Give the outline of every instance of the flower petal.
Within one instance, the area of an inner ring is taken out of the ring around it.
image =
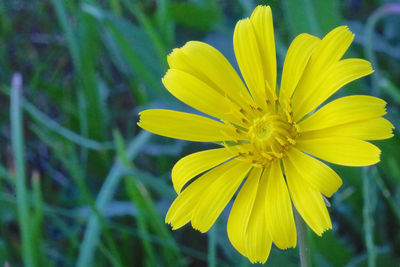
[[[303,151],[326,161],[336,164],[348,166],[367,166],[372,165],[380,161],[380,149],[370,143],[361,140],[343,137],[326,137],[328,138],[310,139],[304,140],[298,139],[296,147]]]
[[[267,179],[269,171],[264,170],[261,180],[258,187],[256,197],[249,221],[247,227],[245,241],[245,248],[247,256],[252,263],[260,262],[261,263],[265,263],[269,255],[271,247],[271,237],[267,228],[265,212],[266,200],[266,195]]]
[[[376,118],[384,115],[386,112],[385,108],[386,102],[379,98],[363,95],[356,95],[339,98],[327,104],[303,121],[298,124],[301,132],[315,130],[364,120]]]
[[[323,199],[320,192],[309,185],[302,175],[310,170],[304,169],[300,171],[296,170],[292,162],[288,158],[284,158],[283,160],[287,182],[292,200],[295,207],[304,220],[317,235],[321,236],[323,232],[332,227],[330,217]]]
[[[176,69],[181,70],[198,78],[223,96],[226,96],[233,100],[236,104],[241,105],[243,101],[243,97],[248,100],[252,100],[244,84],[232,66],[224,56],[215,48],[205,43],[196,41],[191,41],[186,43],[183,47],[174,50],[168,57],[168,62],[171,69]],[[242,108],[246,108],[246,106],[242,104]]]
[[[293,214],[291,201],[286,183],[284,179],[279,161],[276,161],[271,164],[271,168],[269,176],[267,180],[266,199],[265,201],[266,227],[269,231],[271,237],[276,246],[281,249],[285,249],[296,246],[296,231]]]
[[[263,67],[264,77],[273,91],[276,87],[276,67],[276,57],[274,36],[273,21],[272,14],[271,10],[269,6],[265,6],[260,5],[255,8],[252,14],[250,20],[253,26],[256,37],[259,50],[261,58],[261,63]]]
[[[263,65],[261,61],[261,57],[257,41],[257,37],[250,19],[247,18],[239,21],[236,25],[233,39],[235,55],[243,77],[252,96],[255,102],[262,108],[266,108],[265,97],[265,80],[263,70]]]
[[[242,255],[247,256],[245,246],[245,239],[247,227],[256,196],[259,182],[262,171],[262,168],[253,168],[242,188],[240,190],[235,200],[230,213],[227,225],[227,230],[228,236],[232,244]]]
[[[236,164],[215,180],[215,181],[208,189],[206,194],[202,198],[194,210],[192,216],[191,223],[194,229],[197,229],[201,232],[205,232],[209,230],[225,207],[231,199],[250,169],[252,165],[246,162],[244,162],[233,160]]]
[[[184,185],[194,177],[230,159],[234,156],[230,151],[225,148],[218,148],[199,152],[191,154],[180,159],[174,166],[172,170],[172,180],[175,191],[179,194],[181,191]]]
[[[348,137],[363,140],[381,140],[389,138],[393,136],[393,131],[394,127],[387,119],[380,117],[373,119],[369,119],[361,121],[344,124],[318,130],[307,131],[301,133],[301,139],[312,139],[328,137]]]
[[[296,111],[299,113],[296,118],[300,118],[304,115],[307,114],[315,109],[320,105],[327,99],[341,88],[347,84],[355,80],[372,73],[373,71],[370,62],[365,60],[352,58],[353,59],[345,59],[337,62],[331,67],[329,71],[325,77],[317,87],[319,88],[312,93],[313,94],[308,95],[308,99],[304,103],[301,109]]]
[[[230,161],[209,171],[191,183],[174,201],[169,209],[165,219],[166,223],[171,224],[174,230],[179,228],[183,226],[190,221],[194,209],[199,202],[202,201],[203,197],[207,194],[207,190],[214,182],[217,179],[224,173],[234,166],[237,162]]]
[[[333,193],[337,191],[342,184],[342,181],[338,174],[325,164],[320,161],[301,152],[293,147],[287,154],[289,159],[298,172],[302,172],[304,170],[308,171],[303,173],[303,178],[312,186],[327,197],[331,197]]]
[[[209,142],[229,140],[234,140],[240,138],[233,128],[227,126],[227,125],[205,117],[188,113],[169,110],[154,109],[152,110],[146,110],[139,113],[140,117],[138,124],[141,128],[156,134],[168,137],[186,140],[190,141]]]
[[[204,82],[192,75],[180,70],[170,68],[163,78],[162,81],[167,90],[177,98],[186,104],[200,111],[210,115],[242,126],[246,126],[241,120],[241,118],[234,115],[233,111],[239,112],[240,108],[229,99],[221,94]]]
[[[305,115],[305,111],[304,107],[307,106],[310,96],[320,90],[319,86],[328,74],[332,66],[341,58],[348,48],[353,40],[354,36],[345,25],[336,28],[330,32],[319,42],[312,55],[303,73],[303,75],[297,86],[292,99],[294,116],[295,121],[297,121]]]
[[[320,39],[314,36],[309,34],[304,33],[297,36],[291,43],[285,58],[282,75],[280,93],[280,98],[284,97],[291,98],[294,91],[299,81],[303,74],[305,68],[314,50],[320,41]]]
[[[321,41],[312,56],[310,63],[310,67],[316,70],[320,69],[327,68],[342,58],[342,57],[348,49],[352,42],[354,38],[354,34],[349,30],[347,26],[339,26],[329,32]]]

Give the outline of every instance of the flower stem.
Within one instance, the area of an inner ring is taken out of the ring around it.
[[[310,247],[308,243],[307,234],[307,227],[304,221],[301,217],[299,213],[295,210],[295,219],[296,223],[298,244],[299,248],[299,252],[301,267],[312,267],[311,260]]]

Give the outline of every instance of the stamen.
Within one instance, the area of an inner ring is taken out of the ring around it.
[[[274,140],[276,140],[283,146],[287,145],[286,144],[286,142],[278,136],[273,137],[276,139]]]
[[[235,138],[236,145],[234,149],[231,149],[233,154],[243,161],[249,162],[255,167],[266,167],[272,162],[283,158],[291,147],[296,144],[296,139],[299,134],[300,130],[298,126],[293,120],[293,112],[291,106],[291,100],[283,95],[278,99],[276,92],[266,83],[266,88],[263,93],[265,97],[265,102],[261,104],[244,100],[246,104],[245,108],[240,107],[235,111],[245,127],[228,124],[231,127],[235,128],[233,132],[239,136]]]
[[[274,157],[269,154],[264,152],[261,153],[262,155],[263,156],[269,160],[272,160],[273,158]]]

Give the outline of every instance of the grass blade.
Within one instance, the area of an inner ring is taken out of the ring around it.
[[[151,24],[149,18],[142,12],[141,7],[137,4],[132,3],[131,1],[123,0],[122,0],[123,2],[127,7],[130,12],[135,16],[142,26],[145,31],[148,35],[159,57],[160,62],[161,62],[165,69],[166,67],[167,69],[167,55],[166,48],[161,39]]]
[[[34,250],[33,239],[30,222],[31,222],[31,218],[28,203],[26,184],[24,148],[23,122],[22,105],[22,76],[17,73],[13,75],[12,81],[10,101],[10,113],[11,125],[12,147],[16,173],[16,187],[17,209],[20,231],[21,229],[22,241],[22,252],[24,265],[28,267],[32,267],[36,266],[35,254]]]
[[[83,147],[94,150],[109,150],[114,148],[112,142],[100,142],[87,138],[72,131],[62,126],[38,109],[33,105],[27,101],[24,101],[24,107],[31,117],[38,122],[43,126],[48,128],[61,136],[74,143]]]
[[[42,250],[43,244],[42,240],[43,238],[42,228],[43,222],[43,199],[42,195],[40,177],[38,172],[34,171],[32,175],[33,199],[34,212],[33,213],[33,223],[32,227],[35,247],[36,251],[36,255],[38,255],[38,265],[43,266],[45,262],[43,256]]]
[[[378,96],[380,95],[380,81],[382,74],[379,68],[378,61],[373,49],[374,40],[373,39],[374,35],[374,31],[379,21],[386,16],[400,14],[400,4],[387,4],[375,10],[372,14],[368,19],[366,24],[365,31],[364,51],[367,58],[371,63],[373,67],[375,72],[372,76],[372,94]]]
[[[80,165],[78,157],[73,145],[65,142],[60,142],[56,140],[50,135],[35,125],[32,127],[32,131],[51,148],[56,159],[57,157],[61,163],[62,162],[70,176],[77,186],[82,197],[82,204],[88,204],[92,212],[96,215],[100,223],[101,229],[106,242],[112,253],[107,253],[114,256],[107,256],[112,263],[115,263],[114,266],[122,266],[122,258],[109,230],[106,226],[106,220],[96,207],[94,199],[89,189],[86,184],[84,173]]]
[[[154,204],[154,201],[144,185],[140,181],[133,170],[129,175],[125,176],[125,186],[128,195],[136,206],[138,211],[136,218],[140,232],[147,233],[153,232],[158,236],[163,238],[169,245],[162,248],[162,253],[165,267],[166,266],[177,266],[177,261],[181,258],[179,255],[179,249],[174,240],[171,236],[164,221],[160,216]],[[117,131],[114,135],[116,142],[119,159],[126,168],[132,167],[131,161],[127,157],[123,140],[121,136]],[[149,261],[145,263],[150,267],[155,262],[153,246],[146,239],[142,239],[143,246],[148,255]]]
[[[364,167],[363,170],[363,202],[364,200],[363,207],[364,233],[364,235],[367,251],[368,263],[368,267],[376,267],[376,254],[374,246],[374,216],[376,205],[377,198],[376,193],[376,187],[373,181],[373,175],[372,171],[373,171],[372,167]]]
[[[282,5],[291,36],[293,37],[305,32],[321,37],[329,31],[342,24],[342,17],[340,13],[340,1],[336,0],[326,0],[322,1],[316,0],[282,0]]]
[[[316,16],[313,7],[311,0],[282,0],[283,9],[289,29],[290,33],[292,37],[296,36],[301,33],[308,32],[315,35],[319,35],[320,31]]]
[[[143,193],[147,192],[143,186],[142,190],[138,190],[137,184],[133,176],[126,176],[124,180],[125,182],[125,189],[127,193],[133,204],[137,206],[137,213],[136,219],[139,231],[140,231],[146,234],[150,232],[148,221],[146,218],[145,209],[145,200],[143,196]],[[155,249],[150,241],[146,239],[140,239],[143,246],[145,254],[144,260],[144,264],[149,267],[156,266],[157,261]],[[114,131],[114,137],[117,149],[118,159],[121,163],[123,165],[127,167],[131,165],[129,160],[127,159],[124,142],[122,137],[118,131]]]
[[[134,177],[126,176],[124,180],[125,182],[125,188],[127,193],[131,200],[138,208],[138,213],[136,217],[136,220],[139,231],[146,234],[150,232],[148,224],[148,220],[146,218],[146,214],[144,214],[143,209],[144,205],[143,201],[143,197],[134,180]],[[156,266],[157,260],[156,253],[155,249],[150,241],[146,239],[140,239],[144,249],[145,255],[143,258],[147,267]]]
[[[73,7],[73,3],[59,0],[51,0],[55,9],[57,17],[65,36],[76,74],[77,74],[79,79],[77,84],[83,92],[84,97],[81,97],[80,90],[77,96],[79,101],[83,103],[79,103],[81,108],[82,104],[86,107],[80,110],[85,113],[80,122],[82,129],[82,133],[84,136],[86,130],[89,136],[95,139],[104,139],[105,128],[104,123],[105,112],[102,108],[96,76],[95,66],[98,56],[98,48],[97,43],[98,39],[95,21],[89,16],[83,12],[78,18],[81,32],[83,33],[80,36],[78,31],[75,31],[68,19],[67,7]],[[78,9],[74,8],[74,13],[78,13]]]
[[[92,214],[89,219],[82,243],[80,249],[77,264],[78,267],[84,267],[91,266],[96,248],[99,240],[100,232],[100,223],[96,215]],[[96,202],[97,208],[101,213],[112,198],[119,184],[125,168],[117,162],[112,167],[98,195]],[[143,146],[151,135],[149,132],[143,131],[128,145],[127,153],[127,157],[130,161],[135,157],[141,146]]]

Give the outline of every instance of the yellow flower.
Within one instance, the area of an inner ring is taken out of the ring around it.
[[[341,179],[332,169],[316,158],[336,164],[350,166],[367,166],[379,162],[380,149],[365,140],[385,139],[392,136],[393,125],[382,117],[385,113],[385,101],[375,97],[358,95],[343,97],[330,102],[314,112],[325,101],[347,83],[374,72],[369,62],[361,59],[341,59],[355,37],[346,26],[337,27],[321,39],[308,34],[301,34],[294,39],[287,52],[279,91],[276,85],[276,61],[272,15],[269,6],[257,6],[251,17],[239,21],[235,28],[233,43],[237,61],[247,87],[222,54],[212,47],[202,42],[190,41],[181,48],[175,49],[168,57],[169,69],[162,81],[170,93],[188,105],[219,120],[192,114],[168,110],[148,110],[141,112],[139,126],[151,132],[168,137],[201,142],[219,142],[223,147],[191,154],[178,161],[172,171],[172,181],[178,196],[169,210],[165,220],[176,230],[191,221],[192,227],[202,232],[207,232],[242,184],[229,215],[227,230],[230,241],[237,250],[253,262],[266,262],[273,241],[280,250],[296,246],[296,230],[293,216],[292,203],[309,227],[318,235],[331,228],[331,221],[322,195],[329,197],[338,190],[342,183]],[[188,185],[190,180],[200,176]]]

